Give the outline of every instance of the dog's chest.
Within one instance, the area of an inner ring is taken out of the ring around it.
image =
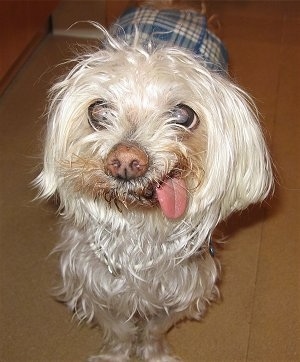
[[[178,240],[174,240],[170,231],[166,228],[159,231],[156,227],[150,228],[143,228],[136,225],[130,225],[121,230],[104,228],[98,229],[93,237],[89,241],[90,250],[102,265],[106,266],[108,271],[115,277],[121,277],[126,274],[131,273],[142,276],[146,275],[149,280],[149,274],[158,277],[160,271],[164,270],[167,271],[172,260],[178,252]]]
[[[92,288],[104,305],[113,303],[114,307],[127,313],[133,308],[144,314],[156,313],[157,308],[183,308],[181,294],[187,294],[186,285],[191,285],[191,279],[195,285],[188,290],[190,295],[185,298],[185,303],[197,297],[198,281],[198,262],[191,259],[179,262],[178,258],[180,247],[180,239],[173,240],[172,237],[168,236],[165,229],[160,235],[157,229],[153,228],[151,233],[149,229],[142,230],[138,227],[125,228],[121,230],[110,230],[106,227],[97,229],[94,233],[80,232],[73,229],[68,229],[69,237],[68,245],[62,257],[62,265],[68,264],[71,271],[72,267],[74,287],[76,289],[81,288],[81,293],[85,294],[87,290]]]

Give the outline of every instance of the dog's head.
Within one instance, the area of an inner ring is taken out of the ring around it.
[[[76,213],[76,207],[71,207],[72,200],[92,205],[94,209],[103,205],[118,210],[163,213],[168,219],[185,218],[203,218],[206,213],[214,213],[216,222],[236,210],[240,210],[265,198],[272,187],[272,174],[270,160],[251,100],[247,95],[227,79],[206,69],[194,56],[179,49],[165,48],[148,51],[138,46],[129,47],[109,37],[107,47],[82,57],[65,78],[53,87],[52,102],[50,107],[43,170],[37,179],[42,197],[48,197],[58,192],[66,214]]]

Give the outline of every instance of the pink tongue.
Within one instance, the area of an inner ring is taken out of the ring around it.
[[[182,179],[175,178],[165,179],[164,183],[157,187],[156,191],[158,200],[161,208],[166,217],[173,219],[179,218],[185,211],[187,204],[187,194],[185,181]]]

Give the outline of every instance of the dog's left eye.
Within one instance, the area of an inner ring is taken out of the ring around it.
[[[105,101],[101,100],[98,100],[90,105],[88,108],[88,117],[89,123],[94,130],[99,130],[103,128],[115,118],[115,112],[111,109],[110,109],[108,105]]]
[[[196,114],[193,109],[188,106],[184,104],[179,104],[171,110],[171,114],[173,119],[173,122],[184,127],[188,129],[192,129],[196,127],[198,125],[199,121],[199,120]]]

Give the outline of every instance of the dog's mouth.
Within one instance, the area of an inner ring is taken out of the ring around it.
[[[186,182],[184,178],[177,173],[172,172],[162,178],[162,181],[150,181],[145,179],[128,181],[117,180],[117,185],[114,181],[114,186],[108,189],[104,193],[104,197],[106,201],[111,202],[113,201],[116,205],[123,204],[127,209],[133,206],[148,207],[159,207],[165,216],[170,219],[176,219],[181,217],[184,213],[186,209],[188,201]]]

